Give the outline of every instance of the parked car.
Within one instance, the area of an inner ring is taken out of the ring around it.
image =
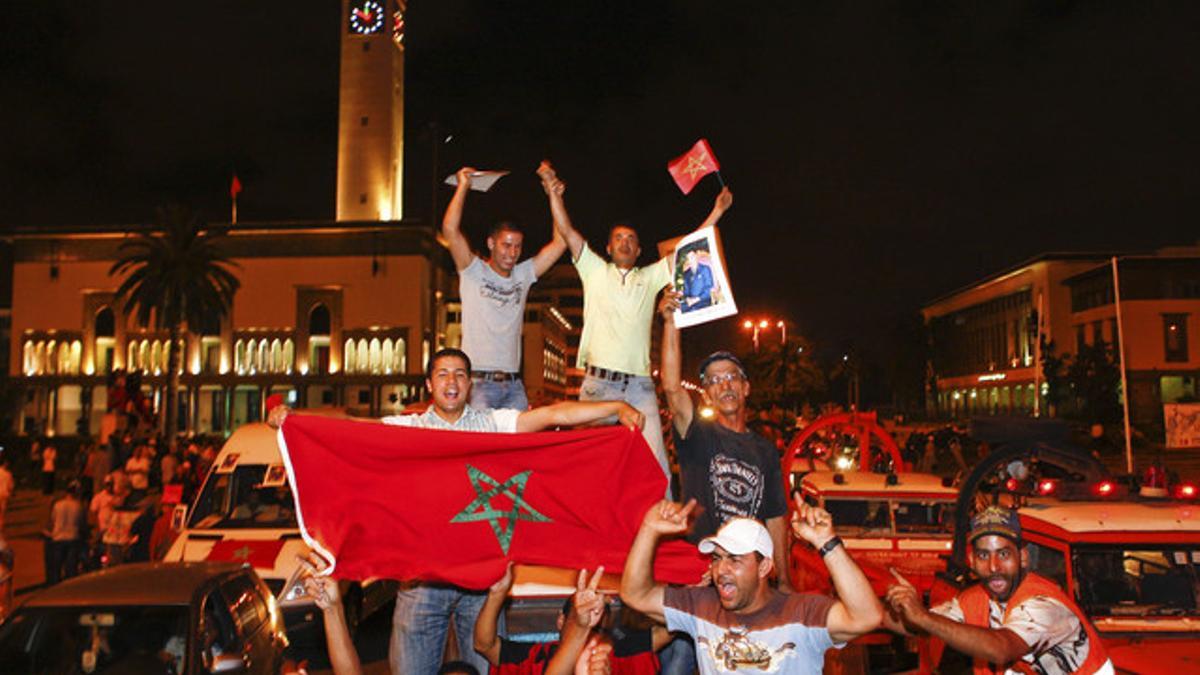
[[[300,561],[310,550],[300,535],[294,502],[274,430],[265,424],[257,423],[240,426],[223,446],[192,507],[180,505],[173,516],[181,531],[163,560],[169,561],[230,561],[251,564],[276,596],[289,634],[293,641],[313,642],[321,640],[321,614],[305,591],[300,575]],[[344,583],[342,590],[348,621],[352,631],[362,619],[394,598],[397,582],[379,579]]]
[[[0,627],[0,671],[13,675],[95,674],[168,675],[215,673],[275,674],[281,672],[287,640],[275,601],[267,587],[250,567],[230,563],[134,563],[93,572],[57,584],[30,597]]]

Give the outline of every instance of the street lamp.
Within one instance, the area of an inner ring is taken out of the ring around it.
[[[759,332],[767,330],[772,327],[772,320],[767,318],[763,318],[757,321],[750,319],[745,320],[742,325],[743,330],[752,331],[752,340],[755,353],[759,348]],[[781,333],[781,345],[786,345],[786,322],[781,319],[774,322],[774,327],[780,329]]]

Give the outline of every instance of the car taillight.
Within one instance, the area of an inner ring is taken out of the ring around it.
[[[1048,496],[1055,493],[1058,487],[1058,482],[1054,480],[1045,479],[1039,481],[1037,485],[1037,493],[1041,496]]]
[[[1008,478],[1005,482],[1005,489],[1010,492],[1017,492],[1020,486],[1020,482],[1015,478]]]
[[[1097,483],[1093,486],[1093,492],[1100,497],[1107,497],[1113,494],[1115,490],[1115,484],[1111,481],[1105,480]]]
[[[1189,483],[1183,483],[1175,486],[1174,493],[1175,498],[1180,499],[1195,499],[1198,495],[1198,490],[1196,485]]]

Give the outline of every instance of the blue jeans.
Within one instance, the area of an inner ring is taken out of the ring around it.
[[[682,633],[674,633],[672,641],[659,652],[661,666],[660,675],[691,675],[696,671],[697,663],[695,645],[691,637]]]
[[[639,376],[631,377],[622,382],[614,382],[587,375],[582,382],[580,392],[580,401],[623,400],[643,414],[645,418],[642,433],[668,481],[669,494],[670,469],[664,444],[654,381],[649,376]],[[609,420],[615,422],[615,418]]]
[[[488,672],[488,662],[473,649],[473,635],[475,622],[486,596],[486,592],[472,592],[450,586],[430,585],[419,585],[400,590],[397,595],[389,650],[390,672],[417,675],[435,675],[441,666],[448,632],[452,621],[459,650],[459,659],[474,665],[482,673]]]
[[[472,378],[472,387],[470,397],[470,405],[476,408],[482,408],[528,410],[529,406],[522,380],[510,380],[501,382]]]

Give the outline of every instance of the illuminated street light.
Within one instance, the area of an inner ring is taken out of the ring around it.
[[[756,321],[749,319],[745,320],[742,324],[742,328],[748,331],[752,331],[752,340],[755,352],[757,352],[759,347],[759,333],[772,327],[772,324],[781,331],[781,336],[780,345],[786,344],[786,336],[787,330],[786,321],[781,319],[777,320],[769,318],[763,318]]]

